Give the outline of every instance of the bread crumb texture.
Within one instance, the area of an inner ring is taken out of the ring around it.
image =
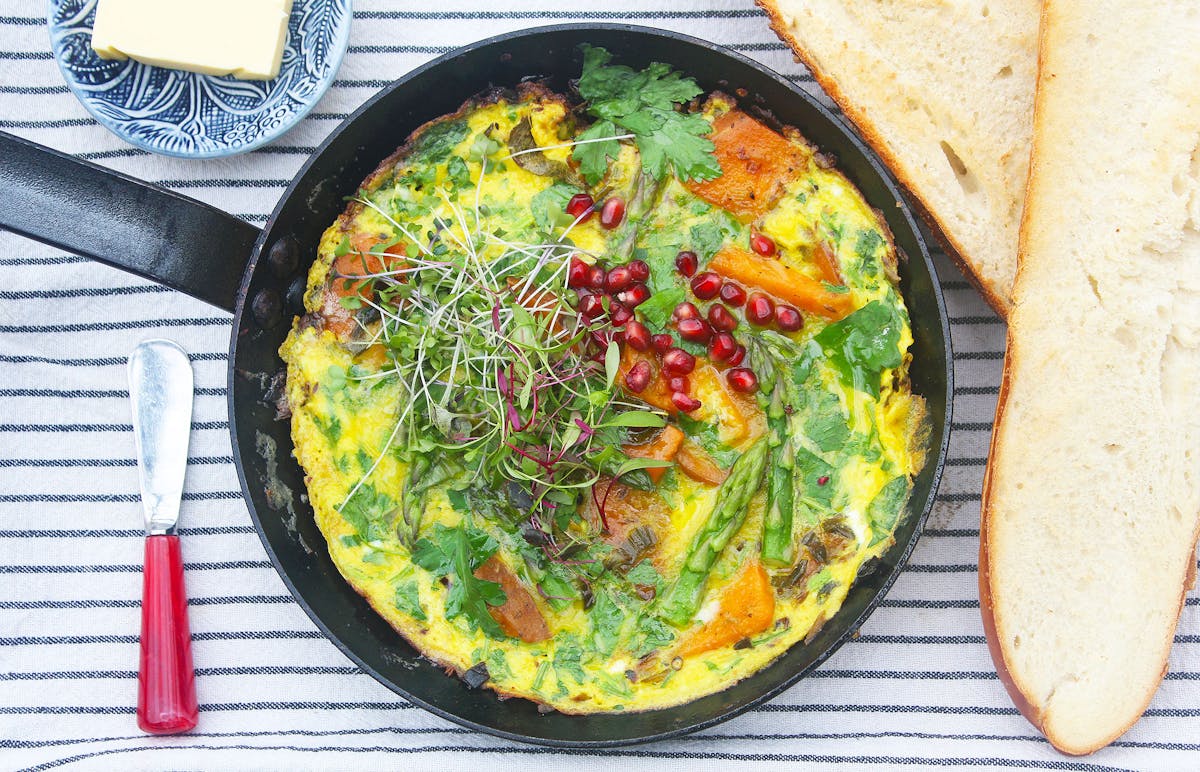
[[[1017,242],[1029,159],[1040,3],[1035,0],[758,0],[773,18],[773,26],[792,46],[901,181],[919,199],[926,212],[997,312],[1006,312],[1015,275]]]
[[[1009,332],[1009,350],[984,502],[986,546],[993,617],[1004,667],[1049,739],[1062,751],[1085,754],[1114,740],[1139,718],[1161,681],[1193,561],[1200,505],[1200,8],[1193,0],[1153,4],[1088,0],[1048,0],[1044,20],[1041,79],[1034,125],[1034,152]]]

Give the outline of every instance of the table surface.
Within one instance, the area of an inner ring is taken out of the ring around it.
[[[1000,766],[1061,769],[1200,768],[1200,617],[1195,596],[1188,597],[1166,679],[1142,721],[1113,746],[1083,760],[1059,756],[1013,709],[994,673],[982,634],[976,590],[980,487],[1002,362],[1005,328],[943,255],[936,260],[951,319],[955,357],[954,434],[942,489],[910,565],[860,633],[813,675],[765,706],[712,729],[673,741],[616,750],[565,752],[516,744],[465,730],[411,706],[352,665],[313,625],[272,570],[242,502],[232,461],[224,394],[229,316],[195,300],[86,260],[0,232],[0,750],[0,768],[336,768],[382,762],[455,769],[508,757],[561,767],[600,768],[616,756],[632,766],[701,769],[767,765]],[[508,30],[564,21],[618,21],[683,31],[731,47],[818,91],[748,0],[575,2],[568,9],[542,0],[450,0],[431,12],[425,4],[363,0],[356,5],[350,49],[332,90],[299,126],[264,150],[233,158],[198,162],[152,156],[124,144],[95,122],[67,90],[50,54],[42,3],[0,0],[0,129],[185,193],[260,225],[305,157],[347,114],[393,78],[456,46]],[[124,363],[135,344],[148,337],[170,337],[192,352],[197,390],[182,522],[201,720],[188,737],[141,736],[134,723],[141,556],[141,516]]]

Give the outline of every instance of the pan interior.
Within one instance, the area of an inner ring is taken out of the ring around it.
[[[473,45],[421,67],[374,97],[334,132],[299,173],[265,228],[243,285],[230,353],[230,408],[235,457],[256,527],[283,580],[318,626],[353,660],[388,687],[429,710],[464,725],[514,739],[554,745],[601,746],[644,741],[700,728],[736,715],[785,689],[831,654],[860,625],[894,579],[912,547],[932,502],[943,465],[949,422],[950,373],[945,312],[926,248],[895,188],[872,154],[815,100],[767,69],[715,46],[680,35],[619,25],[569,25],[515,33]],[[837,156],[839,167],[886,219],[906,259],[901,266],[901,289],[910,310],[913,330],[912,390],[926,399],[933,424],[929,461],[915,481],[908,516],[874,570],[856,581],[838,614],[806,645],[796,646],[766,668],[726,690],[680,706],[631,715],[541,715],[529,700],[501,700],[489,690],[471,690],[419,655],[343,580],[329,557],[306,500],[303,473],[294,460],[288,422],[276,420],[272,397],[283,365],[277,354],[322,230],[343,210],[345,197],[421,123],[455,110],[466,98],[495,86],[511,87],[530,77],[541,79],[553,90],[565,92],[581,65],[580,43],[606,47],[619,61],[638,68],[661,60],[695,78],[707,90],[744,89],[743,106],[794,126],[823,151]],[[274,301],[283,305],[283,313],[268,314]],[[286,258],[293,249],[299,262]]]

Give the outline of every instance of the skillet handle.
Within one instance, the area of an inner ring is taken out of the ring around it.
[[[232,313],[242,276],[259,234],[259,229],[211,206],[0,131],[0,227],[71,252],[123,269],[186,293]]]

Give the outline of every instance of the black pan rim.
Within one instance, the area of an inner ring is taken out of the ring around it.
[[[927,245],[894,177],[875,153],[846,123],[804,90],[765,65],[718,44],[678,32],[630,24],[602,23],[571,23],[522,28],[461,46],[409,71],[367,100],[336,127],[297,171],[263,228],[245,269],[237,298],[228,357],[227,400],[233,457],[244,499],[257,533],[276,573],[312,622],[337,649],[365,673],[407,701],[435,715],[463,727],[511,741],[563,749],[604,749],[647,743],[679,737],[722,723],[757,707],[791,687],[823,663],[853,636],[879,605],[905,567],[923,531],[940,487],[950,440],[953,405],[953,353],[945,301]],[[282,565],[264,529],[250,492],[250,484],[239,448],[235,403],[237,343],[247,311],[247,296],[258,261],[280,213],[296,193],[307,171],[348,126],[362,117],[380,100],[424,73],[475,49],[547,33],[601,30],[684,42],[753,68],[808,103],[858,150],[901,208],[903,218],[916,243],[930,277],[945,350],[946,399],[940,449],[934,462],[929,494],[919,513],[915,513],[913,534],[880,587],[845,632],[808,664],[752,699],[711,718],[653,734],[612,739],[562,739],[519,734],[466,719],[414,696],[358,657],[320,617],[306,601]]]

